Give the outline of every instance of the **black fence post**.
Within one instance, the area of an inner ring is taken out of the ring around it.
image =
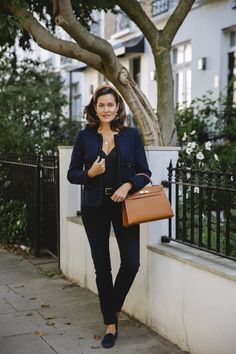
[[[57,248],[58,266],[60,270],[60,191],[59,170],[60,172],[59,166],[60,168],[59,161],[59,157],[57,156],[58,157],[54,157],[54,164],[55,182],[56,180],[55,187],[55,193],[56,211],[57,220],[56,224],[57,244]]]
[[[36,210],[37,215],[36,216],[36,226],[34,244],[34,252],[36,257],[40,255],[41,241],[41,178],[42,174],[41,163],[41,158],[39,154],[37,157],[36,177],[36,201],[37,205]]]

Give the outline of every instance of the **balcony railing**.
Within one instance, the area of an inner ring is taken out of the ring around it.
[[[176,5],[178,1],[176,0],[155,0],[153,1],[152,2],[152,17],[157,16],[166,12],[167,12]]]

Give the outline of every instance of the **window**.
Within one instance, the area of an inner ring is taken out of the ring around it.
[[[116,21],[116,31],[119,32],[120,32],[130,27],[130,19],[126,16],[128,15],[124,14],[120,9],[117,14]]]
[[[228,90],[228,94],[233,103],[236,103],[236,79],[235,81],[236,75],[236,30],[234,30],[230,32],[230,50],[228,54],[228,85],[229,83]]]
[[[137,31],[137,27],[135,23],[131,21],[129,17],[123,12],[118,8],[117,10],[116,21],[116,33],[114,33],[112,37],[116,38],[120,36],[122,33],[122,35],[130,32],[134,32]]]
[[[73,119],[80,121],[82,120],[82,107],[81,96],[80,77],[80,73],[75,70],[73,72],[73,70],[69,72],[69,110],[70,118]]]
[[[81,116],[81,100],[80,87],[80,83],[78,82],[72,84],[72,115],[73,119],[80,120]]]
[[[137,57],[130,60],[130,70],[132,73],[134,79],[138,86],[140,87],[140,78],[141,64],[140,57]]]
[[[176,0],[155,0],[153,1],[152,2],[152,17],[157,16],[166,12],[167,12],[176,5],[178,1]]]
[[[191,62],[192,58],[191,43],[186,43],[181,45],[177,46],[173,49],[173,70],[175,85],[175,104],[183,105],[185,102],[188,106],[191,102],[191,82],[192,78],[191,69]]]
[[[93,21],[92,22],[90,25],[90,32],[98,36],[102,35],[101,34],[101,14],[97,11],[93,11],[92,14]]]
[[[231,33],[230,31],[230,47],[235,47],[236,45],[236,31],[232,31]]]
[[[173,51],[174,64],[182,64],[191,62],[192,58],[191,45],[189,44],[184,44],[186,45],[181,45],[177,47],[174,48]]]

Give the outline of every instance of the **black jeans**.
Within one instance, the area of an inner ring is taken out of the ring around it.
[[[105,325],[115,323],[116,319],[115,313],[120,311],[124,302],[126,296],[132,284],[139,267],[140,263],[139,225],[128,227],[123,227],[122,220],[121,203],[116,203],[111,200],[109,196],[105,196],[101,207],[82,207],[82,216],[83,222],[87,235],[90,246],[96,274],[96,282],[100,301],[100,305]],[[109,246],[109,241],[111,222],[112,222],[119,249],[121,264],[113,286]]]

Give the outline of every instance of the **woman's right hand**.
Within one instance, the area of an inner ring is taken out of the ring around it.
[[[104,173],[105,171],[105,160],[104,158],[100,158],[100,156],[98,156],[91,167],[88,171],[88,177],[90,177],[92,178],[96,176]]]

